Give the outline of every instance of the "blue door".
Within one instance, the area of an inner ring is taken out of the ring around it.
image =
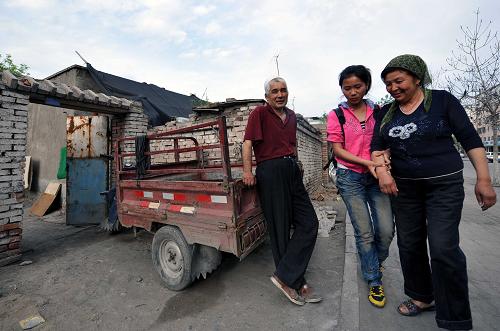
[[[73,225],[100,224],[107,216],[107,205],[105,197],[99,193],[108,190],[108,160],[104,155],[108,155],[107,116],[67,116],[67,177],[66,224]]]

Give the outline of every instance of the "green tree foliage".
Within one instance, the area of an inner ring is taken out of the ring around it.
[[[0,72],[5,70],[9,70],[11,73],[17,77],[30,74],[28,72],[29,68],[26,64],[15,64],[13,60],[12,61],[12,56],[9,54],[4,55],[0,54]]]

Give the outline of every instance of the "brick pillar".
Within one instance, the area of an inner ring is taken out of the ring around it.
[[[27,115],[29,99],[29,95],[12,91],[0,82],[0,266],[15,262],[21,258],[20,244],[22,235],[22,229],[21,224],[23,217],[24,183],[23,178],[25,162],[27,126]]]
[[[142,104],[138,102],[134,102],[130,108],[130,113],[122,116],[115,116],[112,120],[112,154],[114,157],[114,144],[117,138],[142,135],[147,134],[148,118],[143,111]],[[135,151],[135,144],[132,142],[122,146],[122,151],[133,152]],[[112,169],[112,183],[114,183],[116,178],[115,175],[115,168],[113,162]]]

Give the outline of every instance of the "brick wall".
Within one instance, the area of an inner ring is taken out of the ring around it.
[[[0,83],[0,196],[0,266],[19,260],[21,258],[20,249],[20,244],[22,233],[21,225],[23,212],[24,189],[23,178],[25,161],[26,145],[27,111],[29,100],[29,96],[24,94],[10,91],[6,86]]]
[[[263,104],[263,102],[255,102],[247,104],[228,107],[219,113],[215,113],[203,112],[198,115],[191,115],[188,121],[180,122],[174,121],[168,122],[164,125],[152,128],[149,132],[150,134],[163,132],[173,130],[217,120],[218,116],[222,115],[226,116],[227,133],[229,146],[229,151],[231,162],[242,162],[241,148],[246,125],[250,112],[258,106]],[[218,143],[218,135],[212,128],[205,128],[197,131],[193,135],[192,133],[179,135],[193,137],[202,145]],[[152,151],[156,150],[173,148],[173,143],[168,141],[163,141],[159,142],[154,142],[150,145]],[[174,162],[174,154],[153,156],[152,161],[153,164],[157,163]],[[204,159],[220,158],[220,150],[211,150],[204,152]],[[180,161],[195,160],[195,152],[189,153],[184,153],[180,155]],[[194,146],[191,141],[179,141],[179,147],[190,147]]]
[[[133,137],[146,134],[148,123],[148,119],[143,111],[142,104],[139,102],[133,102],[130,108],[130,113],[122,116],[115,115],[112,119],[112,154],[114,157],[114,148],[116,139],[123,137]],[[135,152],[135,146],[134,142],[129,142],[121,145],[121,152]],[[111,165],[111,182],[115,183],[115,168],[112,160]]]
[[[246,103],[231,102],[219,104],[220,112],[212,112],[205,110],[200,111],[198,115],[191,116],[189,120],[185,122],[180,122],[172,121],[161,126],[155,127],[149,130],[149,134],[159,133],[216,120],[218,116],[222,115],[226,116],[229,147],[229,151],[231,162],[242,162],[242,145],[245,129],[250,112],[258,106],[264,104],[263,100],[259,101],[253,101]],[[298,118],[298,130],[297,134],[299,158],[304,166],[304,184],[309,192],[313,192],[321,184],[322,168],[321,152],[322,144],[320,132],[299,115]],[[218,142],[217,134],[211,129],[204,129],[191,134],[184,134],[184,136],[191,136],[197,139],[200,144],[209,144]],[[152,156],[152,164],[170,162],[174,162],[174,154]],[[166,141],[160,142],[151,142],[151,151],[157,150],[173,148],[173,144]],[[212,150],[204,153],[204,158],[220,158],[220,150]],[[192,152],[190,153],[181,154],[180,161],[194,160],[196,155]],[[194,145],[190,142],[186,141],[182,143],[179,143],[179,147],[189,147]],[[238,174],[233,173],[233,177],[238,177]]]
[[[316,129],[320,131],[321,135],[322,143],[322,163],[323,167],[328,161],[328,147],[327,140],[326,127],[326,123],[321,123],[323,124],[315,124],[313,125]],[[324,170],[326,171],[322,171],[322,179],[323,183],[327,183],[329,181],[328,174],[328,170]]]
[[[319,188],[322,182],[322,139],[320,131],[315,128],[306,121],[300,114],[298,117],[298,127],[297,131],[298,149],[299,159],[303,163],[304,173],[304,179],[303,177],[304,184],[308,192],[312,192]]]

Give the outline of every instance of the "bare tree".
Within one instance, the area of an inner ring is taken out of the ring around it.
[[[500,184],[500,177],[498,159],[498,138],[500,122],[500,44],[497,32],[491,30],[491,21],[485,24],[480,17],[479,9],[475,13],[475,23],[473,27],[460,27],[463,34],[463,39],[457,41],[457,50],[452,52],[451,56],[447,59],[446,81],[450,92],[460,99],[469,112],[472,119],[478,125],[490,125],[492,129],[494,170],[493,181],[496,185]]]

